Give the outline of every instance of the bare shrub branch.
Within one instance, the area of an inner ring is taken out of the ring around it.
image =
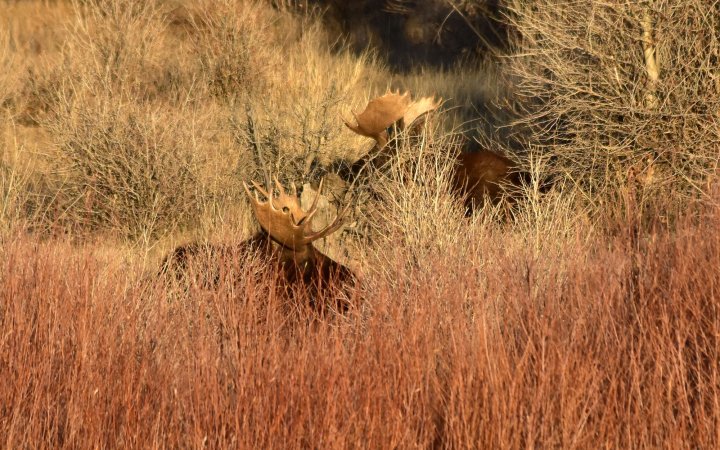
[[[692,197],[707,194],[706,181],[715,175],[718,164],[720,134],[716,112],[720,103],[716,57],[720,48],[716,14],[709,13],[707,2],[697,0],[682,1],[682,7],[673,1],[657,0],[632,4],[605,4],[597,2],[511,2],[508,17],[518,34],[516,55],[510,65],[517,84],[517,95],[525,116],[517,121],[531,130],[524,138],[554,158],[553,167],[557,176],[568,178],[582,187],[588,200],[604,208],[602,197],[615,192],[627,183],[630,171],[654,175],[638,188],[648,192],[652,198],[681,203]]]

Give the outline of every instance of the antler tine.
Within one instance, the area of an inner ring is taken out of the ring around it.
[[[343,224],[344,217],[349,209],[351,205],[347,204],[343,210],[338,213],[333,221],[323,229],[305,236],[305,239],[308,243],[322,238],[331,234],[339,229]]]
[[[260,184],[253,180],[252,183],[254,188],[265,196],[268,201],[271,200],[271,194],[263,188]],[[256,199],[257,198],[257,194],[255,194]]]
[[[265,190],[254,180],[252,184],[256,190],[252,193],[247,183],[243,181],[243,186],[251,201],[257,219],[263,229],[276,241],[290,248],[297,249],[299,245],[308,245],[313,241],[326,236],[337,230],[342,224],[342,220],[349,208],[348,204],[335,218],[332,223],[317,232],[313,232],[311,226],[312,219],[318,210],[318,204],[324,185],[324,178],[321,182],[310,209],[306,212],[301,209],[299,201],[295,195],[287,195],[282,185],[276,177],[275,181],[278,197],[274,198],[274,192]],[[267,201],[261,201],[258,197],[258,190],[267,197]],[[293,193],[298,189],[293,183]]]
[[[258,202],[259,202],[259,199],[257,199],[257,195],[256,193],[253,195],[250,190],[246,182],[244,180],[242,183],[245,191],[251,201]]]
[[[275,187],[276,187],[278,191],[278,195],[284,195],[285,193],[284,187],[282,185],[279,181],[277,177],[277,176],[274,177]]]
[[[317,207],[318,201],[322,193],[324,178],[322,178],[320,182],[319,187],[316,193],[312,203],[303,220],[306,224],[311,222],[312,218],[313,218],[317,211]]]
[[[279,180],[275,176],[275,187],[268,186],[266,190],[261,187],[259,183],[252,181],[255,191],[252,195],[248,183],[243,182],[243,186],[250,197],[256,219],[264,231],[274,240],[282,245],[292,249],[297,249],[299,245],[303,245],[307,243],[304,238],[305,227],[300,226],[306,215],[300,207],[299,201],[296,196],[287,195]],[[267,201],[260,201],[258,197],[258,191],[267,197]]]
[[[311,213],[313,212],[317,209],[317,205],[319,198],[322,194],[323,187],[324,183],[324,179],[323,177],[320,181],[317,191],[310,208],[307,213]]]

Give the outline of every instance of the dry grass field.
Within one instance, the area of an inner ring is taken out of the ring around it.
[[[720,112],[720,2],[704,0],[655,0],[644,2],[374,0],[343,2],[208,0],[0,0],[0,447],[17,448],[720,448]],[[317,220],[327,220],[349,204],[345,227],[316,246],[353,270],[359,281],[347,297],[348,312],[313,309],[319,300],[300,286],[289,296],[282,290],[279,269],[258,255],[208,252],[192,261],[179,280],[161,272],[161,260],[177,245],[195,242],[209,246],[240,243],[258,230],[242,181],[262,180],[266,171],[311,190],[324,178],[327,188]],[[334,172],[369,152],[371,143],[343,126],[343,119],[389,89],[410,90],[416,97],[436,95],[445,100],[412,138],[397,140],[391,162],[348,186]],[[507,156],[528,177],[469,214],[451,186],[458,152],[488,149]]]

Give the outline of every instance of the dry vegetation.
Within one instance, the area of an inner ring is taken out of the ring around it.
[[[340,39],[301,1],[0,1],[0,445],[7,448],[149,447],[336,448],[412,448],[628,447],[713,448],[720,446],[720,211],[716,172],[720,155],[720,4],[699,0],[655,0],[611,7],[599,2],[509,1],[501,3],[508,41],[494,56],[444,69],[427,68],[399,74],[373,50],[357,52]],[[368,150],[366,141],[344,128],[340,119],[389,87],[448,98],[444,112],[429,120],[421,135],[398,145],[394,163],[328,203],[356,202],[340,243],[325,243],[330,256],[350,260],[361,281],[348,314],[317,314],[299,291],[292,301],[278,293],[265,261],[244,255],[192,265],[189,279],[202,279],[210,263],[220,270],[215,288],[157,277],[159,262],[173,244],[191,241],[238,243],[256,229],[241,184],[269,167],[287,182],[315,184],[341,160],[354,160]],[[534,178],[511,203],[488,205],[468,219],[450,189],[454,157],[469,137],[512,158]],[[487,1],[455,1],[453,24],[477,31]],[[413,37],[420,15],[410,2],[392,1],[387,8]]]
[[[720,331],[716,295],[720,282],[720,242],[716,232],[720,219],[718,213],[683,223],[673,235],[659,233],[641,244],[629,233],[589,246],[582,245],[584,229],[572,238],[583,251],[567,246],[558,254],[535,254],[511,234],[494,233],[469,245],[426,251],[418,265],[406,264],[416,246],[404,245],[386,257],[400,278],[398,283],[376,282],[366,305],[344,317],[319,318],[272,295],[271,281],[253,278],[256,262],[227,262],[230,274],[215,291],[179,290],[140,280],[125,267],[107,267],[87,248],[77,249],[63,243],[38,243],[21,236],[6,245],[2,273],[2,362],[0,366],[3,444],[9,447],[241,447],[245,448],[446,447],[683,447],[715,448],[719,440]],[[458,232],[479,234],[469,223]]]
[[[538,153],[553,156],[552,170],[582,187],[585,194],[596,207],[613,208],[617,193],[633,183],[640,185],[649,208],[657,198],[665,199],[659,209],[648,213],[652,216],[665,214],[665,209],[682,208],[699,196],[707,196],[720,162],[720,91],[718,64],[720,55],[719,6],[700,0],[655,0],[613,7],[599,2],[511,2],[510,15],[516,29],[521,30],[518,40],[528,56],[512,60],[510,70],[517,82],[517,93],[522,116],[518,122],[527,126],[528,143]]]

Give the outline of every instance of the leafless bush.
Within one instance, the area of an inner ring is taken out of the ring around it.
[[[145,107],[122,103],[119,97],[112,95],[103,97],[99,91],[93,99],[75,91],[73,98],[56,110],[56,120],[48,125],[58,145],[58,153],[54,160],[59,195],[56,200],[62,212],[57,219],[93,229],[111,227],[128,235],[150,234],[173,227],[179,223],[188,223],[201,212],[204,195],[200,169],[206,160],[194,142],[199,125],[178,114],[159,111],[149,106]]]
[[[63,44],[70,7],[69,2],[60,2],[42,5],[35,2],[4,2],[0,7],[0,17],[4,18],[0,37],[0,107],[12,113],[20,124],[36,125],[39,116],[46,111],[52,96],[53,81],[57,80],[53,65]]]
[[[0,234],[16,228],[22,228],[32,221],[38,213],[38,201],[32,198],[33,184],[38,182],[31,172],[7,161],[7,155],[11,151],[0,143]]]
[[[167,44],[166,17],[156,2],[140,2],[132,0],[114,0],[110,2],[87,2],[76,5],[74,20],[63,49],[61,62],[52,67],[50,83],[40,83],[33,92],[45,98],[47,113],[37,116],[43,129],[51,133],[54,149],[42,153],[48,183],[41,192],[34,192],[46,223],[84,227],[93,230],[113,229],[128,235],[151,235],[179,227],[196,226],[204,209],[223,209],[224,199],[238,190],[239,180],[232,178],[243,149],[230,154],[216,123],[224,120],[226,113],[208,103],[202,67],[187,55],[181,44],[173,49]]]
[[[9,99],[14,90],[12,73],[9,69],[15,63],[13,57],[9,51],[9,37],[6,33],[0,32],[0,70],[2,74],[0,76],[0,105],[6,105],[7,100]]]
[[[233,0],[201,2],[188,10],[189,20],[191,25],[190,38],[200,66],[212,93],[222,99],[231,100],[242,94],[261,97],[268,88],[269,78],[281,63],[279,54],[272,50],[279,45],[274,40],[275,35],[268,30],[278,18],[272,16],[271,11],[256,2],[248,2]]]
[[[392,153],[392,157],[382,166],[375,168],[368,166],[359,182],[351,187],[355,196],[359,200],[356,231],[361,235],[362,249],[369,261],[368,270],[372,271],[378,268],[388,271],[383,278],[398,280],[396,270],[406,270],[405,266],[399,267],[387,259],[395,261],[400,253],[407,261],[408,267],[418,267],[418,263],[440,254],[457,243],[457,236],[465,231],[463,202],[455,196],[453,190],[453,175],[459,150],[457,136],[442,134],[435,120],[427,120],[416,134],[410,130],[398,134],[385,150]]]
[[[275,68],[271,83],[265,95],[250,98],[242,105],[237,105],[232,125],[236,142],[254,153],[262,155],[265,166],[295,182],[317,181],[324,172],[318,169],[328,165],[331,161],[350,155],[363,143],[343,126],[341,117],[348,112],[350,104],[358,103],[363,94],[360,88],[365,77],[373,76],[375,70],[380,70],[369,55],[354,57],[345,50],[341,50],[334,54],[327,48],[322,48],[322,30],[316,25],[307,27],[302,37],[290,50],[294,55]]]
[[[310,17],[302,25],[294,23],[291,15],[273,11],[268,5],[227,0],[221,4],[187,4],[170,11],[163,2],[115,0],[108,2],[79,2],[68,12],[67,27],[57,55],[37,57],[27,69],[11,72],[5,85],[8,99],[3,105],[22,127],[37,127],[40,135],[50,134],[29,165],[40,182],[32,185],[30,208],[47,224],[79,225],[91,229],[112,229],[132,234],[196,226],[201,212],[212,221],[228,216],[228,205],[238,206],[241,179],[257,178],[259,166],[250,156],[262,154],[267,165],[289,180],[300,182],[323,175],[313,169],[341,154],[356,150],[352,133],[345,134],[339,115],[364,94],[357,87],[376,67],[369,56],[357,58],[340,48],[333,52],[325,44],[322,30]],[[5,63],[18,56],[4,47]]]
[[[516,84],[516,96],[520,103],[523,117],[518,124],[528,128],[525,145],[553,157],[552,170],[559,177],[567,177],[581,187],[586,198],[598,209],[610,209],[618,190],[636,187],[652,199],[664,199],[663,204],[686,203],[688,199],[707,192],[707,180],[717,172],[720,139],[717,112],[720,102],[717,63],[720,41],[717,7],[700,0],[658,1],[621,4],[608,4],[596,2],[509,2],[509,19],[517,34],[517,53],[510,65]]]
[[[107,2],[103,1],[89,1],[77,6],[75,17],[64,53],[64,74],[65,82],[102,88],[109,92],[123,91],[140,100],[152,98],[157,95],[162,88],[165,67],[171,64],[172,52],[164,52],[163,34],[165,27],[162,15],[155,1],[143,2],[135,0],[112,0]]]
[[[287,448],[324,447],[385,447],[492,448],[557,446],[680,447],[714,448],[718,445],[720,334],[716,296],[720,258],[718,210],[698,210],[670,232],[660,229],[652,240],[636,241],[630,232],[581,248],[572,237],[560,244],[567,267],[558,275],[555,255],[534,255],[500,228],[482,237],[463,227],[464,237],[408,265],[404,254],[388,262],[397,266],[399,278],[375,284],[362,310],[324,318],[301,312],[290,315],[273,293],[273,278],[256,278],[257,266],[229,259],[222,262],[225,276],[216,290],[178,288],[140,277],[132,265],[100,263],[91,246],[79,249],[63,242],[41,242],[22,234],[0,241],[0,347],[0,435],[5,446],[41,448],[187,446]],[[580,228],[576,240],[588,232]]]

